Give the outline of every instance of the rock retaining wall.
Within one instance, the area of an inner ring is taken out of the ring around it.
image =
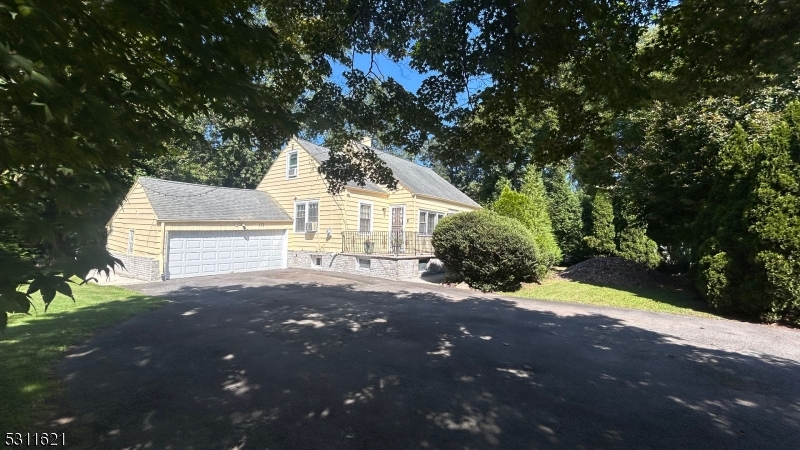
[[[116,269],[116,275],[147,281],[161,281],[162,279],[159,268],[159,262],[157,259],[140,256],[129,255],[127,254],[112,253],[113,256],[121,260],[125,267]]]

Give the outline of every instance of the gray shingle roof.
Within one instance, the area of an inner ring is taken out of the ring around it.
[[[329,149],[312,143],[308,141],[297,139],[297,141],[317,162],[321,163],[329,159]],[[366,180],[365,186],[361,186],[353,181],[349,181],[346,185],[349,187],[359,188],[379,192],[387,192],[379,186]]]
[[[159,220],[168,221],[217,221],[221,220],[240,221],[292,221],[286,212],[265,192],[249,189],[242,189],[219,187],[171,181],[144,177],[138,178]]]
[[[476,207],[481,206],[429,168],[384,152],[372,149],[391,171],[396,179],[413,193],[447,200]],[[329,156],[329,149],[297,138],[299,144],[320,163],[327,160]],[[379,186],[369,183],[367,189],[385,192]],[[350,182],[347,186],[356,187],[356,183]]]

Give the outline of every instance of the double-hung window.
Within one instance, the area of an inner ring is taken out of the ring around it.
[[[287,178],[296,178],[298,174],[298,151],[294,151],[287,153]]]
[[[359,203],[359,233],[367,233],[371,232],[372,220],[372,205],[367,203]]]
[[[420,211],[419,218],[418,231],[420,235],[431,235],[437,224],[439,220],[445,216],[443,213],[434,212],[426,211]]]
[[[314,200],[315,201],[300,201],[295,203],[295,232],[301,233],[306,232],[315,232],[318,230],[319,212],[319,206],[318,201]]]

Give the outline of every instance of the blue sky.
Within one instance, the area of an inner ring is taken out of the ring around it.
[[[427,75],[418,72],[408,66],[408,60],[397,63],[383,55],[375,55],[375,66],[373,66],[373,72],[386,78],[393,78],[409,91],[416,93],[416,92]],[[354,60],[354,66],[359,69],[365,72],[369,70],[370,64],[370,54],[356,54]],[[332,61],[333,73],[333,79],[342,83],[344,82],[343,78],[341,74],[350,68]]]

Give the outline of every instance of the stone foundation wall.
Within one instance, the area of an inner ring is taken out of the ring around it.
[[[162,281],[159,266],[159,262],[157,259],[140,256],[135,256],[126,254],[112,253],[113,256],[121,260],[125,267],[116,269],[116,275],[147,281]]]
[[[424,257],[405,259],[401,259],[388,256],[374,255],[356,255],[325,252],[290,251],[288,253],[287,263],[289,268],[298,268],[359,274],[394,280],[400,280],[420,277],[419,259],[428,259]],[[442,266],[439,261],[431,258],[428,264],[429,270],[439,271]],[[369,268],[360,268],[359,259],[369,260]],[[315,264],[318,257],[320,261],[320,265]]]

